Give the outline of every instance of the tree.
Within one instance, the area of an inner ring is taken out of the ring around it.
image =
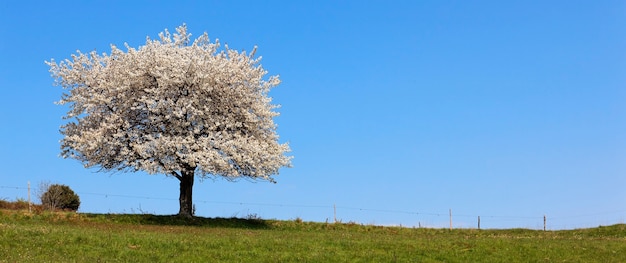
[[[59,209],[77,211],[80,205],[80,198],[70,187],[66,185],[54,184],[42,183],[40,188],[44,192],[39,196],[43,206],[51,210]]]
[[[126,44],[127,53],[111,44],[111,54],[98,55],[95,51],[88,54],[79,52],[63,62],[47,61],[56,84],[66,90],[58,104],[71,106],[64,118],[70,121],[62,127],[61,156],[77,159],[86,167],[98,167],[104,171],[143,171],[153,174],[157,173],[176,178],[180,181],[179,215],[192,217],[192,192],[195,175],[201,178],[217,177],[232,180],[240,178],[274,181],[271,176],[278,174],[280,167],[289,167],[292,157],[285,154],[290,151],[288,144],[279,142],[273,118],[279,115],[268,94],[269,90],[280,83],[278,76],[264,78],[267,73],[254,56],[257,47],[249,54],[220,46],[219,40],[211,43],[206,32],[191,43],[187,28],[183,23],[172,36],[167,29],[159,35],[158,41],[147,38],[146,44],[136,49]]]

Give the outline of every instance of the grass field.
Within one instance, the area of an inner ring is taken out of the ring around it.
[[[543,231],[519,229],[497,230],[409,228],[372,226],[354,224],[314,223],[297,220],[291,221],[264,220],[255,218],[249,219],[196,218],[185,219],[174,216],[111,214],[80,214],[69,212],[43,212],[29,213],[24,210],[5,210],[0,210],[0,262],[626,262],[626,224],[586,229],[558,231]]]

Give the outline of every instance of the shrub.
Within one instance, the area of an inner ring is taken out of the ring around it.
[[[41,195],[41,199],[42,205],[51,210],[56,210],[56,209],[76,211],[80,205],[80,199],[78,195],[71,189],[67,185],[53,184],[46,187],[45,192]]]
[[[18,198],[16,201],[8,201],[4,199],[0,199],[0,208],[2,209],[19,210],[23,209],[27,209],[29,208],[29,204],[26,200]]]

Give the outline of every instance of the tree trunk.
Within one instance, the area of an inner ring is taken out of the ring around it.
[[[181,175],[179,179],[180,181],[180,194],[179,201],[180,205],[179,214],[180,216],[189,217],[193,217],[194,213],[193,209],[192,194],[194,179],[194,171],[195,170],[191,169],[186,171],[181,171]]]

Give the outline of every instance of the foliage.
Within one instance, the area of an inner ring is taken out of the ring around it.
[[[278,173],[280,167],[290,166],[289,145],[279,143],[273,118],[279,115],[267,92],[280,83],[278,76],[264,77],[267,73],[260,64],[260,58],[254,58],[256,47],[250,54],[220,47],[219,40],[211,43],[206,32],[192,42],[185,25],[181,25],[172,36],[167,30],[159,35],[159,40],[147,39],[146,44],[137,49],[127,46],[125,52],[112,45],[111,54],[79,53],[59,63],[52,60],[47,63],[57,84],[68,90],[58,103],[71,106],[65,118],[71,121],[60,128],[63,138],[61,142],[62,157],[79,159],[86,167],[99,167],[106,171],[123,170],[165,174],[179,179],[181,186],[181,214],[192,216],[191,191],[195,174],[202,178],[217,176],[228,179],[247,178],[273,181],[271,176]]]
[[[9,201],[2,199],[0,199],[0,209],[10,209],[12,210],[27,209],[25,210],[29,209],[29,202],[23,199],[18,199],[15,201]]]
[[[353,224],[314,223],[308,222],[263,220],[260,226],[258,220],[212,218],[186,218],[177,216],[127,215],[108,215],[63,213],[25,215],[0,210],[0,251],[6,251],[2,260],[9,262],[65,262],[69,261],[84,262],[129,262],[316,262],[587,262],[626,262],[626,224],[596,228],[560,231],[512,230],[440,229],[387,227]]]
[[[29,203],[28,201],[24,199],[18,198],[17,200],[13,201],[8,201],[4,199],[0,199],[0,209],[15,210],[23,210],[27,211],[29,210],[32,212],[38,213],[42,211],[43,210],[43,206],[39,204],[36,204],[30,203],[30,209],[29,207]]]
[[[55,184],[50,184],[46,189],[41,196],[41,202],[43,206],[51,210],[56,210],[58,209],[75,211],[79,209],[80,203],[80,199],[78,195],[67,185]]]

